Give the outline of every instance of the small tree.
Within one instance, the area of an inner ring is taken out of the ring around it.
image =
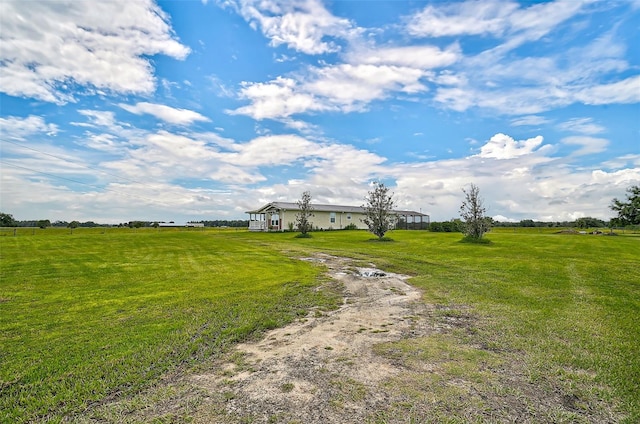
[[[460,214],[464,222],[464,228],[463,228],[465,236],[473,240],[480,240],[483,236],[490,228],[489,220],[485,216],[486,209],[483,205],[483,201],[480,197],[479,192],[479,188],[475,185],[471,183],[469,190],[462,189],[465,195],[465,198],[460,208]]]
[[[613,199],[610,208],[618,213],[618,217],[614,220],[621,225],[640,225],[640,185],[632,186],[627,189],[627,201],[625,202],[621,201],[616,198]]]
[[[0,227],[12,227],[16,226],[16,222],[13,216],[10,214],[0,212]]]
[[[382,239],[387,231],[393,228],[396,218],[392,211],[395,204],[393,198],[393,193],[389,194],[389,189],[382,183],[378,182],[374,182],[374,187],[365,198],[366,204],[364,207],[365,211],[365,216],[364,223],[368,226],[368,230],[380,239]]]
[[[309,191],[305,191],[302,195],[301,199],[297,201],[299,211],[296,215],[296,222],[298,231],[301,233],[301,236],[306,237],[311,229],[311,223],[309,219],[313,216],[313,208],[310,203],[311,201],[311,195]]]

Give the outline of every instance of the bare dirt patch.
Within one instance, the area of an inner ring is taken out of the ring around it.
[[[408,277],[379,270],[373,264],[368,268],[357,267],[352,260],[323,254],[303,260],[315,261],[327,267],[329,275],[344,286],[344,300],[341,308],[329,313],[317,313],[285,327],[271,331],[259,342],[239,345],[230,358],[210,373],[192,376],[189,381],[208,395],[193,416],[195,422],[258,423],[350,423],[471,422],[514,422],[537,423],[576,422],[595,423],[620,421],[612,406],[601,398],[591,380],[581,387],[551,379],[532,377],[529,366],[520,353],[503,349],[498,340],[481,340],[476,331],[483,321],[465,305],[432,305],[424,302],[420,291],[407,283]]]
[[[434,423],[445,422],[548,423],[569,422],[588,423],[619,423],[622,417],[615,412],[608,389],[597,384],[595,375],[567,369],[544,372],[528,363],[526,356],[503,345],[495,330],[482,333],[479,328],[489,325],[466,305],[442,305],[425,303],[420,291],[407,283],[409,277],[370,267],[358,267],[353,260],[322,254],[303,259],[326,267],[332,280],[342,285],[343,304],[332,312],[313,311],[306,317],[285,327],[269,331],[261,341],[242,344],[211,366],[209,371],[195,375],[174,373],[145,393],[103,405],[77,422],[302,423]]]
[[[390,360],[374,353],[372,347],[376,344],[424,334],[429,331],[420,317],[427,309],[420,301],[420,291],[406,283],[407,276],[389,273],[373,268],[357,268],[350,260],[322,254],[315,257],[303,259],[321,263],[327,267],[331,277],[344,284],[344,302],[338,310],[327,313],[317,313],[285,327],[270,331],[261,342],[238,345],[234,361],[223,364],[215,372],[193,376],[191,382],[210,392],[212,399],[224,394],[224,414],[227,421],[329,423],[361,422],[374,411],[389,403],[388,396],[378,386],[380,382],[398,373],[400,369]],[[202,409],[196,416],[196,421],[207,421],[212,417],[204,404]]]

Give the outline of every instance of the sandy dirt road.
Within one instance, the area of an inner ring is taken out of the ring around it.
[[[361,422],[388,401],[380,382],[399,372],[398,366],[373,352],[373,346],[378,343],[397,340],[403,337],[424,335],[430,331],[421,318],[426,312],[426,306],[418,301],[422,294],[406,282],[408,277],[370,268],[357,268],[349,259],[320,254],[314,257],[301,259],[325,265],[331,277],[344,284],[344,301],[340,308],[329,313],[313,315],[285,327],[269,331],[261,341],[239,345],[235,357],[243,360],[223,364],[213,373],[196,375],[191,379],[194,384],[216,396],[225,393],[225,422],[282,422],[327,423]],[[212,417],[207,413],[206,403],[196,418],[196,422],[211,422]]]

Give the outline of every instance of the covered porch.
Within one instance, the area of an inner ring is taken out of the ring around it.
[[[430,223],[430,219],[429,215],[420,212],[410,211],[395,211],[397,218],[395,229],[420,230],[425,230],[429,228]]]
[[[268,204],[262,208],[252,211],[246,211],[249,215],[249,231],[284,231],[282,219],[283,221],[282,211],[271,204]]]

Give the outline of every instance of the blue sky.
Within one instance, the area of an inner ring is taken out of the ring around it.
[[[613,197],[624,198],[627,187],[640,183],[640,1],[413,1],[227,0],[154,2],[10,1],[0,2],[0,45],[1,211],[20,219],[72,220],[117,223],[131,220],[174,221],[247,218],[245,212],[271,201],[296,201],[309,190],[315,203],[361,205],[374,180],[390,185],[399,208],[427,212],[434,221],[456,218],[463,196],[462,188],[473,182],[479,187],[489,215],[501,221],[537,220],[560,221],[589,216],[607,219],[613,216],[608,207]]]

